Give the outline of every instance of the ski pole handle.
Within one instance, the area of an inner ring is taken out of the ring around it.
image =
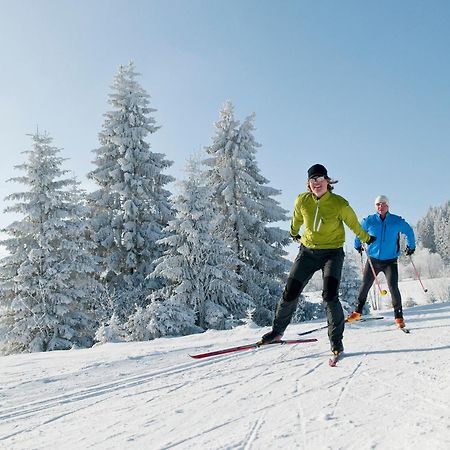
[[[379,290],[381,296],[385,296],[387,293],[387,291],[383,289],[382,290],[378,279],[372,262],[368,253],[367,246],[366,244],[362,244],[363,247],[366,253],[367,259],[368,262],[371,268],[374,279],[377,286]]]
[[[421,280],[420,276],[412,259],[412,257],[410,254],[410,260],[415,272],[417,278],[420,283],[422,288],[425,293],[428,291],[424,286]]]

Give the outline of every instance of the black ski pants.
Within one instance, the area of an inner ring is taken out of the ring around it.
[[[315,272],[321,269],[323,280],[323,289],[322,296],[325,303],[328,323],[328,333],[332,347],[339,347],[342,343],[345,322],[343,310],[338,295],[339,287],[344,259],[344,252],[342,248],[332,249],[310,249],[302,245],[291,269],[282,297],[277,306],[273,326],[273,330],[281,335],[289,324],[298,304],[298,299],[300,294]]]
[[[371,258],[371,261],[376,275],[382,271],[385,275],[386,279],[391,296],[394,313],[395,318],[403,318],[401,295],[398,286],[398,258],[386,260],[382,260]],[[372,270],[368,261],[366,262],[363,273],[362,283],[359,290],[358,297],[358,305],[356,311],[361,313],[366,302],[368,293],[375,280]]]

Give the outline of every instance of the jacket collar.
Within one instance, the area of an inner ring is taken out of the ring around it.
[[[330,191],[326,190],[328,191],[319,198],[317,198],[311,191],[312,196],[315,201],[324,200],[326,200],[330,195]]]
[[[383,219],[382,219],[380,214],[378,212],[375,214],[378,220],[383,221]],[[384,220],[388,219],[388,218],[390,214],[390,213],[388,210],[385,216]]]

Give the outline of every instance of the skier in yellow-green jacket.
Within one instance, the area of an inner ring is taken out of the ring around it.
[[[266,344],[280,340],[296,309],[299,296],[308,282],[316,271],[321,270],[323,278],[323,289],[322,296],[325,303],[328,323],[328,333],[332,352],[337,355],[343,351],[344,314],[338,295],[344,256],[343,248],[345,240],[344,222],[362,242],[370,243],[374,241],[376,237],[371,236],[362,228],[354,211],[343,197],[332,193],[334,181],[328,175],[327,169],[322,164],[316,164],[308,169],[307,192],[301,194],[297,197],[291,222],[290,233],[294,241],[300,243],[300,249],[291,269],[282,297],[277,306],[271,331],[262,337],[261,343]],[[300,237],[300,230],[303,225],[303,232]]]

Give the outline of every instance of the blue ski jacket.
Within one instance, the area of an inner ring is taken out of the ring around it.
[[[407,246],[412,249],[415,249],[415,236],[412,227],[400,216],[387,212],[384,221],[378,213],[368,216],[361,221],[361,227],[371,235],[377,238],[372,244],[368,245],[368,254],[371,258],[375,258],[381,260],[385,260],[398,258],[400,253],[400,234],[405,234]],[[361,240],[356,236],[354,245],[355,249],[361,246]]]

